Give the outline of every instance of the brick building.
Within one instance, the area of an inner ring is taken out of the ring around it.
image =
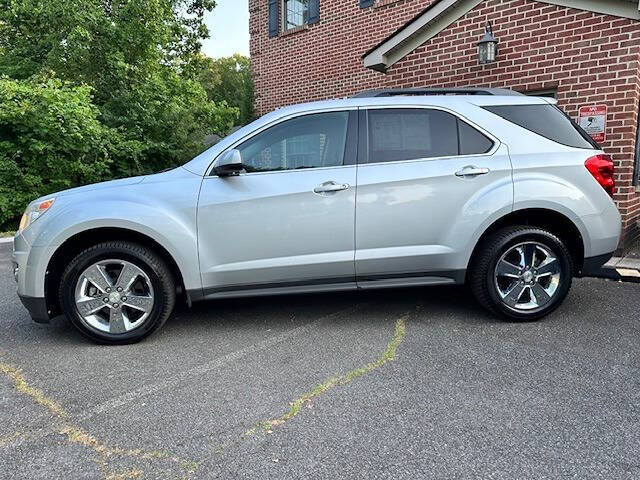
[[[637,141],[640,92],[640,16],[638,0],[249,0],[251,41],[250,46],[256,89],[256,107],[260,115],[281,106],[307,101],[347,96],[366,89],[385,87],[487,86],[512,88],[523,93],[554,96],[565,111],[577,121],[581,107],[606,105],[605,139],[600,143],[615,161],[617,186],[616,200],[623,218],[622,246],[626,248],[640,237],[640,190],[638,186],[640,145]],[[496,62],[479,65],[477,44],[488,21],[492,24],[493,33],[499,42]]]

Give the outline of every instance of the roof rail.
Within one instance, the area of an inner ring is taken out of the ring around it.
[[[520,93],[509,89],[499,88],[467,87],[459,88],[427,88],[385,89],[362,91],[351,98],[370,98],[400,96],[416,96],[441,95],[524,95]]]

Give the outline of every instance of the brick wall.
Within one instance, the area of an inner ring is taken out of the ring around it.
[[[320,0],[320,23],[299,29],[291,33],[281,33],[278,38],[268,38],[268,0],[250,0],[250,48],[256,88],[256,107],[258,113],[263,114],[281,106],[306,101],[346,96],[365,89],[383,85],[388,79],[383,75],[364,68],[361,55],[378,42],[429,5],[430,1],[420,0],[378,0],[378,6],[360,10],[358,0]]]
[[[276,38],[268,38],[267,0],[250,0],[251,53],[257,94],[256,105],[258,112],[265,113],[279,106],[305,101],[346,96],[368,88],[426,86],[459,86],[476,85],[513,88],[522,91],[555,89],[560,106],[575,119],[580,106],[604,103],[608,106],[607,139],[602,146],[616,162],[617,191],[616,200],[623,218],[623,246],[628,246],[640,237],[637,221],[640,214],[640,196],[632,184],[633,162],[640,90],[640,22],[541,3],[534,0],[486,0],[425,44],[391,67],[385,75],[363,67],[362,54],[431,4],[430,0],[377,0],[375,7],[361,10],[357,0],[320,0],[320,23]],[[476,44],[487,20],[492,21],[494,34],[499,40],[498,63],[478,66]]]

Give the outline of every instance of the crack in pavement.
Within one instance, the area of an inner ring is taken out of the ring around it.
[[[69,444],[78,444],[90,449],[99,457],[95,460],[107,478],[137,478],[143,474],[140,470],[134,469],[121,473],[106,470],[109,457],[116,456],[147,460],[163,460],[176,463],[190,475],[194,473],[199,463],[183,460],[172,454],[160,451],[146,452],[141,449],[125,449],[104,445],[95,437],[68,422],[69,414],[54,400],[44,394],[41,390],[30,385],[23,376],[19,369],[6,363],[0,363],[0,372],[12,379],[15,390],[29,397],[37,404],[46,408],[62,425],[45,427],[30,433],[16,433],[1,439],[0,446],[5,447],[9,446],[14,447],[57,433],[64,436]],[[323,316],[311,322],[245,348],[235,351],[206,363],[151,384],[113,398],[82,413],[74,415],[76,421],[83,421],[110,411],[115,407],[123,406],[145,396],[151,395],[173,387],[189,376],[203,376],[211,371],[250,355],[271,347],[303,334],[320,323],[356,311],[366,304],[357,305]]]
[[[332,377],[322,383],[317,385],[312,389],[290,403],[290,408],[286,413],[277,418],[260,422],[256,426],[267,433],[271,433],[273,428],[282,425],[300,413],[301,409],[304,404],[309,403],[315,398],[338,386],[344,386],[357,378],[381,367],[390,361],[395,359],[396,351],[398,346],[404,339],[406,332],[406,323],[409,317],[408,313],[396,320],[394,334],[387,346],[384,352],[378,359],[363,366],[350,371],[345,374]],[[255,426],[244,435],[251,435],[257,431]]]
[[[74,414],[75,421],[86,421],[97,415],[108,413],[117,407],[121,407],[134,402],[142,398],[174,387],[186,378],[192,376],[203,376],[212,371],[234,362],[251,354],[259,352],[303,334],[320,323],[338,316],[352,313],[366,305],[365,302],[318,318],[310,323],[292,329],[263,341],[235,351],[188,370],[166,377],[162,380],[151,384],[144,385],[139,388],[112,398],[83,412]],[[24,434],[10,443],[10,446],[19,446],[26,442],[44,438],[58,432],[55,427],[45,427],[32,432],[28,435]]]

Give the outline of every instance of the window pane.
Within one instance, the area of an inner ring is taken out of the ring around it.
[[[289,29],[304,25],[308,22],[308,0],[284,0],[286,24],[286,29]]]
[[[247,172],[286,170],[319,167],[337,166],[343,165],[348,119],[348,112],[332,112],[304,116],[283,122],[255,136],[238,147],[241,153],[243,164]]]
[[[555,105],[505,105],[501,106],[488,106],[483,108],[515,124],[560,144],[577,148],[592,149],[599,149],[598,145],[574,122]]]
[[[456,118],[448,113],[436,110],[402,109],[369,110],[369,163],[384,162],[446,156],[454,156],[458,154],[458,148]]]
[[[545,97],[557,99],[557,90],[555,89],[548,89],[546,90],[532,90],[524,92],[525,95],[530,96]]]
[[[481,154],[486,153],[493,147],[493,142],[480,132],[466,123],[459,120],[458,123],[459,127],[460,155]]]

